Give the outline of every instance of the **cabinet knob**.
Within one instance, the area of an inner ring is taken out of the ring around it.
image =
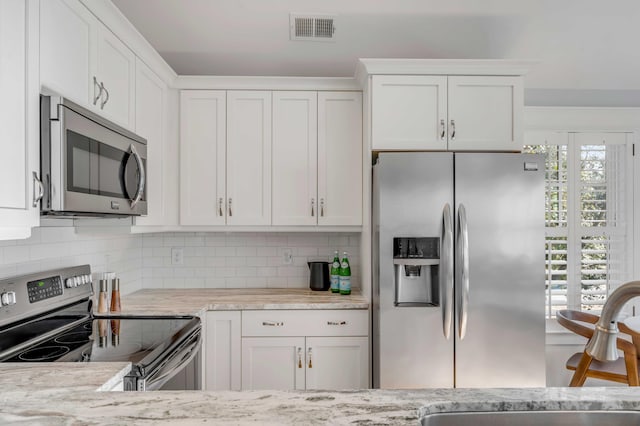
[[[219,216],[223,216],[223,198],[219,198],[218,201],[218,214]]]
[[[325,206],[324,198],[321,198],[320,201],[320,216],[323,217],[324,217],[324,204]]]
[[[302,348],[298,347],[297,354],[298,352],[298,368],[302,368]]]
[[[33,175],[33,197],[32,206],[34,207],[38,207],[38,205],[39,201],[43,198],[44,192],[44,187],[41,180],[38,177],[37,172],[34,171],[32,177]],[[36,186],[38,190],[36,192]]]
[[[232,214],[232,198],[229,198],[228,201],[228,209],[229,215],[231,218]]]
[[[440,139],[443,140],[445,139],[446,133],[446,129],[445,120],[441,118],[440,123],[441,131],[440,135]]]
[[[279,327],[284,326],[284,322],[267,321],[263,321],[262,324],[264,326],[272,326]]]
[[[453,119],[450,121],[451,129],[451,139],[454,140],[455,138],[456,132],[455,121]]]
[[[308,358],[308,367],[309,369],[313,368],[312,361],[312,348],[310,347],[309,346],[307,354]]]
[[[314,217],[315,215],[315,198],[312,198],[311,201],[311,216]]]
[[[93,105],[95,106],[100,98],[102,94],[103,90],[103,86],[99,83],[98,83],[97,79],[94,75],[93,77],[94,89],[93,101]]]
[[[109,100],[110,96],[108,91],[104,86],[103,82],[100,83],[101,89],[101,94],[103,90],[106,95],[106,98],[103,99],[101,103],[100,107],[102,110]]]
[[[333,325],[338,326],[345,325],[348,323],[345,321],[327,321],[327,325]]]

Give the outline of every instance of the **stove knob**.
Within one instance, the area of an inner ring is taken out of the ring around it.
[[[9,305],[13,305],[17,303],[16,295],[14,291],[10,291],[6,293],[7,295],[8,303]]]
[[[65,284],[66,288],[72,288],[73,286],[73,278],[68,278],[65,280]]]
[[[78,287],[76,286],[80,285],[80,278],[79,276],[75,276],[74,279],[74,287]]]
[[[8,293],[2,293],[0,296],[0,304],[1,306],[5,306],[9,305],[9,298]]]
[[[90,277],[91,276],[87,275],[82,276],[84,277],[84,284],[89,284],[90,282]]]
[[[84,285],[85,283],[85,279],[84,275],[79,275],[81,276],[78,276],[79,285]]]

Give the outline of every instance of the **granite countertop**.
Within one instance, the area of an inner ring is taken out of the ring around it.
[[[289,309],[369,309],[369,303],[365,297],[358,293],[347,295],[334,294],[327,291],[319,292],[303,289],[191,289],[145,289],[122,297],[122,314],[166,315],[171,314],[197,314],[203,311],[212,310],[253,310],[272,309],[276,310]]]
[[[420,417],[430,413],[460,411],[588,409],[593,410],[640,410],[640,398],[636,389],[626,387],[606,388],[492,389],[374,390],[348,391],[288,391],[198,392],[194,391],[124,392],[95,392],[111,386],[98,384],[103,380],[112,383],[112,377],[119,377],[123,369],[123,363],[85,363],[29,364],[0,364],[0,424],[58,425],[171,424],[267,424],[271,425],[306,424],[370,424],[417,425]]]

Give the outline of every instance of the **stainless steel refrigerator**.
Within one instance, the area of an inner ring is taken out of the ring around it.
[[[544,244],[544,157],[537,155],[502,153],[380,153],[373,170],[373,387],[386,388],[483,387],[536,387],[545,385]]]

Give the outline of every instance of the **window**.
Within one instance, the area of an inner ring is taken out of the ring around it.
[[[546,275],[546,299],[545,314],[547,318],[554,318],[557,310],[568,309],[587,311],[599,314],[608,294],[614,289],[628,280],[631,262],[632,238],[632,174],[631,135],[627,133],[546,133],[527,137],[525,152],[546,154],[546,227],[545,231]]]

